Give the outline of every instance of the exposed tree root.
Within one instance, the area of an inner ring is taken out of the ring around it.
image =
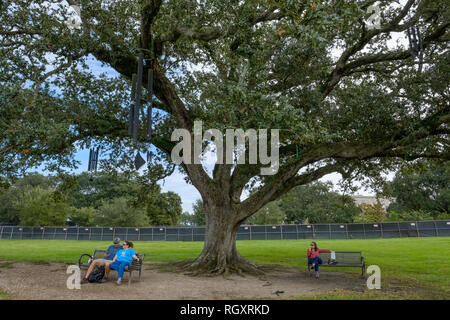
[[[236,256],[232,261],[228,262],[223,259],[209,259],[201,256],[194,260],[187,260],[174,263],[173,265],[183,271],[185,274],[193,276],[222,276],[226,277],[233,274],[237,274],[241,276],[249,275],[261,277],[263,281],[265,278],[265,272],[260,269],[252,262],[240,256]]]

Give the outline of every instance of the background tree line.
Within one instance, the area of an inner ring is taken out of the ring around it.
[[[433,220],[450,219],[450,163],[446,161],[443,163],[419,163],[413,166],[406,166],[398,172],[392,182],[388,182],[384,188],[382,195],[389,197],[395,197],[395,201],[391,203],[387,209],[388,213],[387,219],[392,221]]]
[[[158,185],[141,183],[137,177],[131,178],[123,174],[112,175],[101,173],[94,174],[84,173],[74,176],[46,176],[36,173],[31,173],[13,182],[4,179],[0,181],[0,222],[6,222],[32,226],[36,225],[59,226],[65,225],[67,219],[80,226],[132,226],[143,227],[153,225],[182,225],[201,226],[205,225],[205,216],[202,200],[198,199],[193,205],[193,213],[182,212],[180,196],[173,192],[162,193]],[[428,165],[411,168],[405,167],[396,174],[392,182],[387,182],[379,196],[393,199],[386,211],[381,203],[355,205],[353,197],[332,191],[332,182],[317,182],[295,188],[278,200],[269,203],[248,219],[244,224],[261,225],[269,224],[324,223],[364,223],[390,221],[412,221],[450,219],[450,166],[445,165]]]
[[[427,164],[419,163],[412,167],[405,167],[397,173],[392,181],[385,184],[383,190],[379,192],[378,196],[388,198],[392,200],[386,210],[378,199],[374,204],[363,203],[358,206],[350,195],[343,195],[333,191],[331,182],[318,182],[294,188],[278,200],[269,203],[244,222],[252,225],[309,223],[313,224],[324,223],[365,223],[389,221],[413,221],[450,219],[450,168],[448,164]],[[205,225],[205,218],[202,201],[199,199],[193,204],[193,215],[183,214],[182,220],[184,224],[195,225]]]
[[[84,173],[74,176],[45,176],[38,173],[31,173],[14,181],[8,181],[3,179],[0,188],[0,222],[6,222],[29,226],[64,226],[68,220],[80,226],[132,226],[143,227],[153,225],[179,225],[182,211],[181,204],[181,199],[178,194],[171,192],[162,193],[160,187],[155,184],[145,184],[140,177],[130,177],[123,174],[114,175],[102,173]]]

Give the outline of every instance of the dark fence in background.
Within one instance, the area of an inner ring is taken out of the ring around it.
[[[304,225],[245,225],[240,227],[237,236],[237,240],[271,240],[294,239],[367,239],[386,238],[450,236],[450,221],[442,220],[440,221],[422,221],[352,224],[326,224]],[[115,227],[31,227],[10,226],[0,226],[0,239],[47,239],[70,240],[102,240],[112,241],[115,237],[119,237],[123,240],[138,241],[204,241],[205,235],[205,227],[173,227],[169,226],[145,228]]]

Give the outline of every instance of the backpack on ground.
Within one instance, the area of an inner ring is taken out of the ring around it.
[[[91,283],[100,282],[103,278],[105,274],[105,268],[102,266],[98,268],[91,273],[88,278],[88,282]]]

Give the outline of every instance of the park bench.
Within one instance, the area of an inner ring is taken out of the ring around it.
[[[364,258],[360,252],[352,251],[335,251],[336,255],[336,259],[337,263],[335,264],[330,264],[328,263],[331,257],[331,253],[325,252],[320,253],[320,257],[322,260],[322,264],[318,268],[325,267],[360,267],[362,270],[362,276],[366,275],[365,274],[365,263]],[[307,262],[308,268],[308,273],[311,275],[310,271],[313,270],[309,261]]]
[[[95,250],[93,255],[86,254],[86,253],[81,255],[78,261],[78,264],[80,268],[84,267],[88,268],[93,260],[98,259],[104,259],[106,251],[107,250]],[[133,271],[138,271],[139,273],[139,282],[141,279],[141,274],[143,262],[145,255],[146,254],[135,254],[139,257],[139,261],[133,260],[130,265],[125,268],[125,272],[128,273],[128,280],[129,278],[128,285],[130,285],[131,284],[132,274]],[[112,269],[111,269],[111,271],[117,271]]]

